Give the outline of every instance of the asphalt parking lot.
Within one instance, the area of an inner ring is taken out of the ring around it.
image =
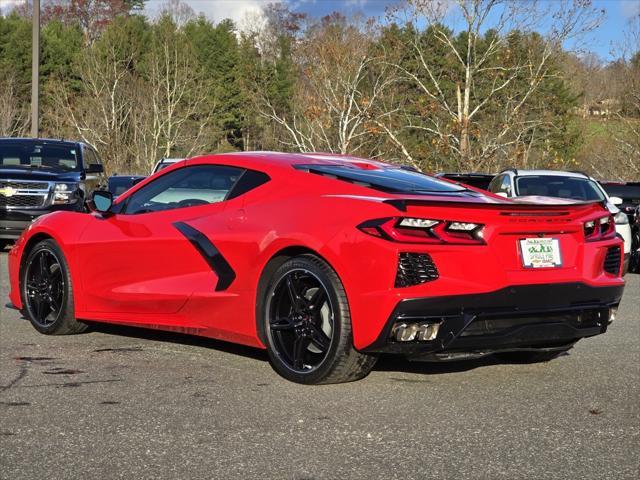
[[[59,337],[40,336],[17,312],[3,307],[7,300],[6,254],[0,255],[0,479],[222,478],[325,479],[357,478],[616,479],[640,477],[640,275],[628,275],[626,291],[616,320],[605,335],[581,341],[570,353],[548,364],[506,365],[490,359],[452,364],[419,364],[384,357],[366,379],[352,384],[308,387],[286,382],[274,373],[262,352],[206,339],[117,327],[101,327],[82,335]]]

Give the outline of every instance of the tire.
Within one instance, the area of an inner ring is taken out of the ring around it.
[[[509,363],[519,363],[523,364],[530,363],[541,363],[550,361],[568,352],[573,346],[572,346],[558,350],[528,351],[519,351],[496,353],[495,355],[502,361]]]
[[[76,320],[74,312],[73,286],[67,262],[62,251],[56,243],[49,238],[38,243],[29,253],[20,271],[21,296],[23,305],[22,313],[40,333],[51,335],[61,335],[81,333],[87,329],[87,325]]]
[[[640,232],[634,232],[632,243],[632,248],[629,265],[629,273],[640,273]]]
[[[334,270],[323,260],[313,255],[305,254],[288,259],[269,277],[261,300],[258,304],[259,329],[266,346],[272,367],[283,377],[293,382],[305,384],[324,384],[350,382],[363,378],[369,373],[377,360],[377,356],[360,353],[354,348],[349,307],[344,287]]]

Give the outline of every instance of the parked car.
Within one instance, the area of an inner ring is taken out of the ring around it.
[[[153,169],[151,173],[152,174],[156,173],[163,169],[167,167],[183,160],[185,159],[183,158],[163,158],[157,162]]]
[[[491,181],[494,178],[495,174],[475,173],[438,173],[435,177],[443,178],[484,190],[487,190]]]
[[[635,273],[640,273],[640,204],[635,209],[633,219],[631,223],[632,235],[632,248],[629,265],[629,271]]]
[[[581,172],[573,172],[549,170],[532,170],[510,169],[502,172],[493,179],[489,186],[489,191],[508,198],[529,197],[550,197],[567,199],[573,201],[601,201],[605,203],[609,211],[614,215],[616,232],[624,239],[624,274],[628,269],[629,260],[632,246],[631,231],[627,215],[618,207],[623,201],[618,197],[610,197],[600,184],[593,178]]]
[[[15,239],[38,217],[47,213],[60,210],[80,212],[84,210],[84,200],[97,188],[106,186],[106,181],[101,160],[95,150],[90,146],[81,142],[45,139],[19,138],[0,138],[0,241]]]
[[[144,179],[146,176],[134,175],[114,175],[108,178],[108,190],[112,193],[114,200],[127,190]]]
[[[619,206],[622,211],[627,214],[632,231],[631,254],[629,264],[629,271],[636,273],[640,273],[640,182],[600,182],[609,195],[621,198],[622,202]]]
[[[601,182],[600,183],[609,196],[621,198],[622,202],[619,206],[620,210],[626,213],[630,222],[633,221],[633,217],[636,209],[640,204],[640,182]]]
[[[616,236],[612,214],[598,201],[556,205],[525,204],[478,192],[413,171],[375,161],[327,154],[242,153],[197,157],[168,168],[132,187],[114,202],[109,191],[93,193],[94,213],[68,213],[42,217],[23,235],[9,255],[10,299],[40,333],[65,334],[84,331],[87,321],[111,322],[197,334],[267,349],[273,368],[288,380],[309,384],[353,381],[367,375],[380,352],[394,353],[418,360],[458,359],[497,353],[531,361],[546,361],[571,348],[579,339],[604,333],[613,318],[625,285],[621,277],[622,241]]]

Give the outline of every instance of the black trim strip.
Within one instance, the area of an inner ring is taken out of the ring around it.
[[[597,201],[592,201],[578,202],[570,204],[540,204],[503,201],[505,202],[494,201],[485,203],[483,202],[471,202],[465,201],[463,196],[458,193],[459,201],[454,195],[450,195],[455,199],[449,200],[439,200],[429,199],[427,195],[422,199],[401,199],[403,198],[381,200],[382,202],[391,206],[402,212],[406,212],[408,206],[462,206],[472,208],[482,208],[498,210],[530,211],[535,210],[542,211],[546,214],[555,215],[557,210],[570,208],[581,207],[601,203]],[[435,196],[445,196],[439,193],[434,193]],[[473,197],[478,197],[481,195],[476,195]],[[465,196],[471,197],[469,194]]]
[[[477,316],[516,316],[586,311],[592,309],[608,308],[619,304],[625,285],[619,285],[595,287],[581,282],[572,283],[516,285],[485,293],[411,298],[399,301],[376,340],[361,351],[368,352],[383,352],[412,354],[432,350],[436,347],[441,349],[446,348],[447,344],[440,342],[430,344],[393,343],[389,341],[393,324],[405,317],[412,317],[420,319],[446,320],[447,326],[441,326],[439,335],[453,333],[446,339],[450,344]]]
[[[176,222],[172,225],[184,235],[202,256],[217,276],[218,281],[214,291],[222,291],[227,289],[235,279],[236,275],[233,269],[213,243],[201,232],[186,223],[180,222]]]

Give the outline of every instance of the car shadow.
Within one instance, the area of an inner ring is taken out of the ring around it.
[[[135,339],[164,342],[211,349],[260,361],[268,361],[268,356],[266,350],[200,336],[174,332],[107,323],[87,322],[91,326],[84,334],[90,334],[94,332]],[[411,361],[402,356],[382,354],[372,371],[386,372],[409,373],[427,375],[447,374],[465,372],[488,366],[512,363],[490,355],[474,359],[438,362]],[[111,351],[127,350],[131,347],[119,347],[115,346],[111,348],[101,348],[96,351]]]
[[[434,362],[414,361],[410,361],[403,357],[391,355],[382,355],[374,367],[374,371],[394,372],[403,373],[411,373],[429,375],[446,374],[464,372],[487,366],[502,364],[504,363],[492,355],[489,355],[479,358],[464,360]]]
[[[204,337],[180,333],[103,323],[92,323],[87,333],[95,332],[138,339],[164,342],[213,349],[234,355],[238,355],[260,361],[268,361],[268,356],[265,350]],[[427,375],[447,374],[468,371],[482,367],[504,363],[491,355],[480,358],[447,362],[420,362],[410,361],[403,357],[392,355],[382,355],[374,367],[373,371],[422,374]],[[115,346],[114,351],[119,349]]]
[[[164,342],[197,347],[215,349],[223,352],[263,361],[267,361],[268,357],[266,351],[256,348],[247,346],[200,336],[190,335],[181,333],[111,324],[103,323],[95,323],[91,322],[90,327],[87,333],[97,332],[112,335],[137,339]],[[115,346],[113,350],[119,350]]]

